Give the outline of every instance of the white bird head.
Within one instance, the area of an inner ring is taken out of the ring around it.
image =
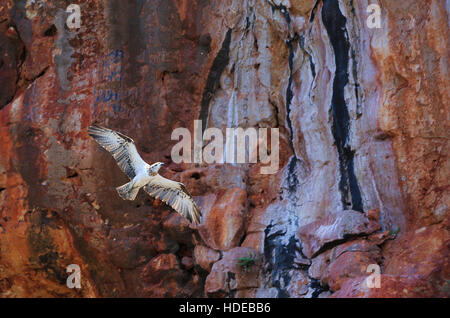
[[[150,167],[150,171],[154,172],[158,172],[162,165],[163,165],[165,164],[161,162],[157,162],[153,164]]]

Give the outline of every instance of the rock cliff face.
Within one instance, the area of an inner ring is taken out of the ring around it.
[[[89,0],[81,2],[81,28],[71,29],[66,26],[68,0],[48,1],[0,0],[0,296],[5,297],[125,297],[418,297],[446,297],[450,296],[449,237],[449,86],[448,53],[449,5],[445,0],[408,1],[328,0]],[[271,175],[260,174],[261,164],[175,164],[171,159],[171,132],[181,126],[193,132],[195,119],[208,127],[278,127],[280,134],[280,171]],[[132,136],[147,162],[165,161],[162,175],[183,182],[204,211],[201,225],[195,229],[171,209],[141,192],[134,202],[121,201],[114,188],[127,181],[111,156],[91,141],[86,130],[93,121]],[[69,289],[66,284],[68,264],[80,265],[82,289]],[[381,27],[371,29],[366,25],[368,4],[377,3],[381,9]],[[380,288],[370,288],[366,281],[372,263],[381,266]]]

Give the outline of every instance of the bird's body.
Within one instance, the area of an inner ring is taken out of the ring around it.
[[[163,163],[159,162],[150,165],[143,161],[138,152],[132,139],[118,132],[97,125],[89,126],[88,132],[101,146],[111,153],[124,173],[130,178],[130,182],[116,188],[116,189],[123,200],[135,200],[140,188],[144,188],[145,191],[152,196],[163,201],[190,221],[195,224],[200,223],[201,212],[191,196],[182,183],[167,179],[159,175],[158,172]]]
[[[133,186],[134,187],[138,187],[140,188],[144,186],[148,183],[149,183],[152,177],[153,176],[149,175],[145,170],[144,172],[137,174],[135,178],[132,180]]]
[[[119,194],[122,198],[122,199],[129,200],[134,200],[136,197],[140,188],[141,188],[151,181],[152,176],[148,174],[147,169],[141,169],[143,170],[137,172],[136,176],[128,183],[124,185],[117,188],[116,188]]]

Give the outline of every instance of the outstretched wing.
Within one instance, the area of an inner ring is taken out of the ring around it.
[[[88,127],[88,134],[92,137],[104,148],[111,153],[114,158],[123,172],[131,179],[135,177],[138,170],[142,169],[146,164],[140,156],[132,139],[118,132],[96,125]]]
[[[182,183],[170,180],[163,177],[158,174],[157,173],[145,187],[144,185],[144,190],[153,197],[163,201],[170,206],[193,224],[199,224],[200,222],[201,212],[190,194]]]

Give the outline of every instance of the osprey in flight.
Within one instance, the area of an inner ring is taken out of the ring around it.
[[[167,179],[159,175],[158,172],[163,163],[159,162],[149,165],[141,158],[132,139],[120,133],[97,125],[93,125],[88,128],[88,134],[93,138],[114,157],[122,171],[129,177],[131,181],[123,185],[116,188],[116,189],[123,200],[134,200],[139,192],[139,189],[143,187],[146,192],[153,197],[161,200],[170,206],[175,210],[194,224],[200,223],[201,212],[190,194],[182,183]]]

